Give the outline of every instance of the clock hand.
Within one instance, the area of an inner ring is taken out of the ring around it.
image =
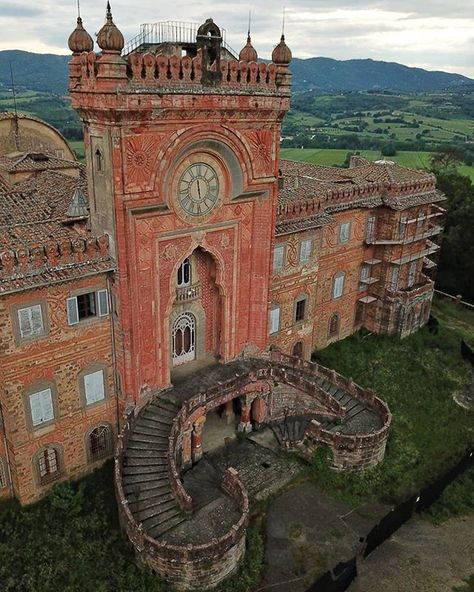
[[[201,199],[200,183],[200,182],[199,178],[197,182],[198,188],[198,194],[200,201]]]

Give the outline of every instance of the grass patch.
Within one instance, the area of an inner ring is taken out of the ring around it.
[[[51,592],[55,590],[65,592],[170,592],[174,589],[151,572],[137,564],[132,549],[120,531],[114,489],[113,463],[109,462],[105,466],[79,481],[62,483],[55,486],[47,497],[34,505],[22,508],[16,501],[0,502],[0,579],[2,592]],[[261,515],[252,520],[247,532],[247,544],[245,558],[239,570],[231,577],[216,588],[214,592],[249,592],[255,589],[260,580],[263,567],[264,551]]]
[[[453,588],[453,592],[474,592],[474,574],[473,574],[466,580],[464,585],[460,587],[457,587]]]
[[[450,310],[450,303],[440,321],[439,334],[433,335],[425,328],[405,340],[359,333],[332,345],[316,354],[317,361],[353,379],[363,386],[373,388],[389,405],[393,414],[393,421],[385,459],[380,465],[362,474],[338,474],[329,470],[325,461],[326,451],[320,448],[315,457],[312,469],[313,479],[327,491],[355,504],[371,499],[389,503],[399,502],[433,480],[459,459],[466,450],[474,444],[473,412],[465,411],[452,400],[453,393],[463,389],[470,379],[471,368],[460,355],[460,337],[467,335],[474,336],[468,326],[461,331],[454,322],[458,313]]]
[[[453,517],[466,515],[474,512],[474,469],[470,469],[461,477],[449,485],[444,491],[442,495],[422,516],[435,524],[439,524]]]

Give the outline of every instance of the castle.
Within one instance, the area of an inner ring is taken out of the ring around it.
[[[434,176],[386,161],[370,162],[354,156],[349,170],[279,160],[280,125],[290,106],[292,56],[283,36],[273,52],[271,64],[260,62],[250,38],[237,57],[225,42],[222,30],[210,19],[200,26],[163,23],[147,25],[127,47],[108,6],[105,25],[98,34],[99,55],[80,18],[70,38],[70,97],[84,124],[86,168],[69,158],[58,137],[58,152],[27,148],[0,156],[0,495],[29,503],[39,499],[55,481],[81,476],[115,454],[115,482],[121,522],[140,559],[180,589],[202,589],[216,584],[234,570],[244,552],[249,509],[245,484],[231,467],[222,476],[221,490],[238,517],[226,532],[192,545],[178,528],[193,519],[193,499],[183,484],[183,473],[202,459],[206,417],[217,410],[244,433],[292,416],[302,432],[283,439],[282,446],[308,455],[320,442],[330,446],[334,470],[362,470],[382,460],[391,420],[389,408],[370,390],[310,361],[312,352],[363,328],[375,333],[406,337],[428,321],[433,291],[432,274],[443,212]]]

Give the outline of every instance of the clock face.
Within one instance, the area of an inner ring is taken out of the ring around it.
[[[217,203],[219,195],[219,183],[217,175],[214,169],[206,163],[194,163],[185,170],[180,179],[178,185],[178,200],[180,205],[186,213],[196,216],[207,214]]]

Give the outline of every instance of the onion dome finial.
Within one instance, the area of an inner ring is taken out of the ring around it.
[[[256,62],[258,58],[257,52],[253,46],[251,42],[250,30],[249,29],[246,45],[241,49],[239,56],[239,60],[249,62]]]
[[[284,33],[281,37],[280,43],[275,47],[272,53],[272,59],[273,63],[281,65],[289,65],[292,59],[292,53],[288,46],[287,46],[285,42],[285,38]]]
[[[97,42],[100,48],[104,51],[115,52],[120,53],[123,49],[125,44],[123,35],[114,23],[111,10],[110,2],[107,2],[106,22],[97,35]]]
[[[75,29],[69,37],[68,42],[69,49],[75,54],[84,52],[92,52],[94,44],[92,38],[84,28],[82,22],[81,16],[78,16],[77,21],[77,25]]]

